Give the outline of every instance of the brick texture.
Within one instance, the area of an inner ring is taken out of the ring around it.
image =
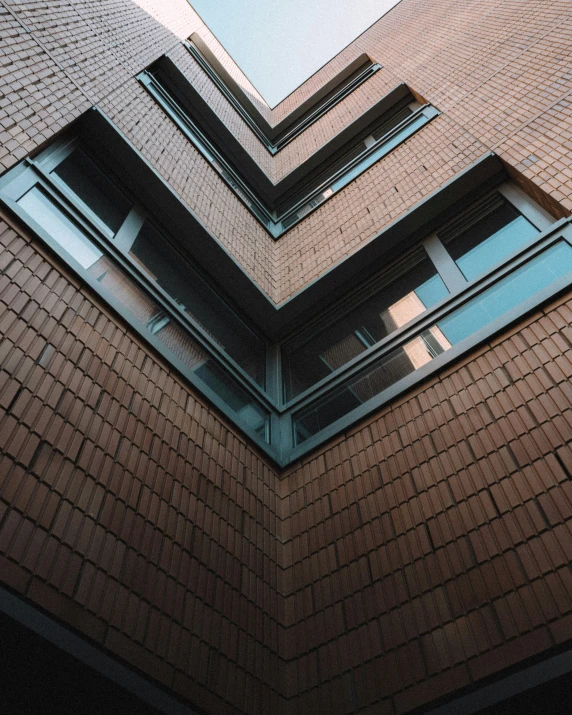
[[[39,252],[25,237],[2,220],[0,227],[1,254],[0,307],[2,340],[0,350],[0,549],[3,581],[160,681],[213,712],[226,712],[224,702],[234,703],[240,712],[269,712],[277,710],[279,601],[276,586],[276,475],[270,466],[142,344],[73,279]]]
[[[289,678],[285,686],[295,703],[290,712],[309,712],[312,698],[330,697],[332,713],[351,712],[352,697],[357,698],[357,713],[384,706],[388,712],[404,712],[542,651],[571,635],[567,624],[572,607],[570,561],[572,557],[572,420],[570,378],[572,371],[572,300],[568,295],[531,316],[525,322],[343,436],[289,472],[280,483],[283,550],[278,582],[284,596],[284,633],[281,645]]]
[[[564,295],[281,474],[72,274],[3,213],[0,225],[0,580],[209,714],[402,714],[572,639],[572,412],[572,295]],[[561,0],[404,0],[274,109],[269,108],[185,0],[59,0],[55,2],[0,0],[0,172],[40,148],[93,105],[101,109],[277,305],[363,246],[390,223],[488,151],[495,150],[519,184],[558,217],[572,210],[572,131],[570,53],[572,42],[572,2]],[[167,53],[274,182],[299,165],[387,92],[404,81],[420,100],[433,103],[442,113],[275,243],[140,86],[134,76]],[[180,43],[198,31],[272,124],[276,124],[364,51],[384,68],[272,158]]]

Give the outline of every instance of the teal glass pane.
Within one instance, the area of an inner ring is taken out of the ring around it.
[[[434,305],[448,295],[447,289],[443,281],[439,275],[436,275],[415,289],[416,294],[423,304],[426,309]]]
[[[516,252],[527,244],[538,235],[539,230],[533,225],[511,205],[503,201],[498,207],[468,229],[445,244],[447,249],[467,280],[471,280],[487,272],[495,265],[500,263],[511,254]]]
[[[422,127],[428,121],[424,115],[420,115],[389,140],[383,143],[373,152],[366,157],[351,170],[342,176],[339,180],[332,184],[331,189],[335,192],[342,188],[358,176],[397,146],[406,138]]]
[[[452,345],[456,344],[549,285],[557,279],[572,270],[572,248],[566,243],[560,242],[504,279],[439,322],[438,326]]]
[[[283,353],[283,364],[286,399],[291,399],[344,365],[361,353],[422,314],[426,310],[447,296],[448,292],[434,265],[422,250],[414,264],[404,267],[401,274],[381,286],[372,287],[371,292],[357,307],[345,314],[341,312],[329,326],[313,334],[301,344],[291,349],[286,348]]]
[[[388,353],[316,403],[297,414],[294,420],[294,435],[296,444],[300,444],[407,376],[431,362],[436,357],[552,284],[558,279],[572,272],[572,247],[567,243],[560,241],[455,311],[402,346]]]
[[[104,298],[117,308],[126,310],[137,324],[154,337],[171,356],[177,358],[187,370],[195,374],[215,392],[234,414],[239,424],[256,432],[264,440],[268,440],[269,413],[256,403],[231,375],[227,374],[192,336],[145,291],[134,278],[127,274],[120,264],[111,257],[105,254],[53,203],[52,199],[39,188],[34,187],[17,202],[27,214],[47,232],[53,241],[72,257],[99,286]]]
[[[251,399],[246,392],[211,360],[195,370],[195,374],[203,380],[235,413],[239,423],[253,431],[264,441],[269,441],[269,413]]]
[[[34,187],[19,199],[18,203],[27,213],[36,222],[78,263],[86,270],[98,261],[103,254],[93,242],[84,234],[82,230],[63,213],[41,189]]]

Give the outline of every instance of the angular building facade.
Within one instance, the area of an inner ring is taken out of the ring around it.
[[[270,109],[186,0],[0,0],[0,559],[4,700],[14,712],[78,712],[246,713],[250,715],[520,712],[567,712],[568,673],[572,670],[572,225],[571,0],[403,0],[280,104]]]

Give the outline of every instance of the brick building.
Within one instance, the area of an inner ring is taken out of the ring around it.
[[[568,157],[572,146],[571,0],[403,0],[275,108],[270,109],[185,0],[0,0],[0,564],[4,701],[16,712],[55,711],[284,714],[530,712],[566,712],[567,678],[572,666],[572,422],[570,377],[572,373],[572,168]]]

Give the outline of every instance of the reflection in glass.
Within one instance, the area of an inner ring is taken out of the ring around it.
[[[294,430],[296,445],[301,443],[408,375],[431,361],[440,354],[501,316],[572,270],[572,247],[564,242],[559,242],[468,302],[404,345],[390,352],[317,403],[299,413],[294,420]]]
[[[355,179],[398,145],[407,137],[422,127],[428,121],[425,116],[421,115],[406,125],[392,137],[386,140],[384,138],[399,127],[413,112],[411,108],[405,107],[384,122],[365,139],[361,140],[323,171],[317,173],[311,181],[313,185],[324,184],[325,188],[306,202],[295,212],[285,216],[282,220],[282,228],[286,229],[307,214],[314,208]],[[308,191],[307,183],[304,190],[289,199],[284,205],[280,207],[278,213],[283,214],[291,210],[300,203]],[[363,154],[363,159],[335,179],[335,175],[349,166]],[[380,144],[371,153],[367,153],[376,143]]]
[[[349,172],[332,184],[331,189],[337,191],[374,164],[380,159],[401,143],[404,139],[404,135],[408,136],[422,127],[427,121],[424,115],[420,115],[403,129],[403,131],[398,133],[387,141],[382,143],[377,149],[366,157]]]
[[[125,196],[81,149],[76,149],[51,172],[57,175],[67,186],[71,192],[115,234],[121,226],[131,208],[131,203]]]
[[[236,414],[241,424],[251,429],[265,441],[269,442],[270,438],[268,433],[269,421],[269,414],[251,399],[246,392],[235,383],[214,361],[211,360],[202,364],[194,373],[218,395],[223,398],[225,402]]]
[[[89,240],[82,230],[54,205],[50,198],[38,187],[34,187],[19,199],[18,203],[28,214],[34,220],[47,231],[50,236],[74,259],[84,268],[88,268],[101,257],[102,253],[93,242]]]
[[[254,403],[244,389],[238,385],[231,376],[223,372],[197,341],[166,313],[156,301],[143,290],[121,267],[115,260],[105,254],[38,188],[33,188],[17,202],[51,236],[101,287],[112,303],[125,309],[136,319],[174,356],[212,389],[236,415],[239,424],[254,431],[265,441],[268,437],[269,413]]]
[[[300,346],[284,352],[286,399],[291,399],[302,392],[419,315],[448,295],[446,287],[424,252],[417,251],[417,264],[404,270],[398,278],[388,279],[382,287],[376,286],[374,294],[370,296],[356,308]]]
[[[539,233],[538,229],[534,226],[499,194],[495,194],[479,204],[476,209],[471,209],[463,214],[462,218],[458,219],[437,233],[446,245],[448,251],[468,281],[485,273],[493,266],[528,243]],[[466,229],[466,223],[472,224]]]
[[[210,336],[229,355],[260,385],[264,387],[266,352],[265,345],[241,320],[217,294],[147,221],[139,233],[129,253],[132,260],[174,300],[178,306],[191,316]]]

